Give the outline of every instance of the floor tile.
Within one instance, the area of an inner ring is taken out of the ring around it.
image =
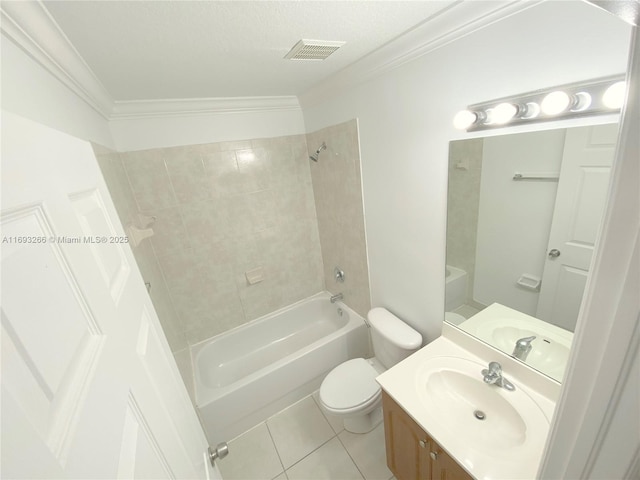
[[[229,442],[229,455],[223,460],[218,463],[224,480],[271,480],[279,475],[284,470],[268,430],[265,423],[262,423]]]
[[[459,314],[468,319],[469,318],[479,312],[480,310],[476,308],[465,304],[454,310],[454,312]]]
[[[339,433],[344,430],[344,422],[342,418],[334,415],[332,415],[327,412],[322,408],[321,403],[319,396],[319,391],[315,391],[312,396],[318,407],[331,426],[335,433]]]
[[[344,448],[338,438],[334,438],[286,471],[289,480],[362,480],[362,476]]]
[[[362,474],[366,480],[389,480],[394,474],[386,467],[386,458],[384,432],[384,425],[381,423],[370,432],[363,434],[356,434],[346,431],[341,432],[338,437]]]
[[[312,398],[309,396],[270,418],[266,422],[281,460],[286,469],[310,453],[335,435],[333,430]]]
[[[283,472],[283,473],[274,478],[273,480],[288,480],[288,476],[287,478],[286,473]]]

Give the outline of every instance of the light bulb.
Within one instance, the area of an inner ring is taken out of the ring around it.
[[[478,118],[477,114],[468,110],[464,110],[459,112],[455,115],[453,120],[453,124],[456,129],[464,130],[468,128],[476,122]]]
[[[590,94],[586,92],[577,92],[574,97],[574,102],[571,109],[572,112],[580,112],[585,110],[590,107],[592,102],[592,98]]]
[[[613,84],[607,89],[603,95],[602,100],[605,106],[612,109],[618,109],[622,107],[624,100],[626,85],[626,81],[620,81]]]
[[[555,115],[559,114],[563,112],[569,107],[570,103],[570,98],[568,94],[562,91],[555,91],[550,93],[545,97],[541,103],[541,109],[544,114],[549,115]]]
[[[492,123],[500,125],[508,123],[518,112],[518,108],[511,103],[501,103],[492,109],[492,115],[491,117]]]
[[[535,102],[528,102],[524,107],[524,112],[521,116],[522,119],[532,119],[537,117],[540,113],[541,109],[539,105]]]

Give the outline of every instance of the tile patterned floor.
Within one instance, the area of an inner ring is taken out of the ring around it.
[[[229,442],[230,454],[218,464],[225,480],[396,480],[386,466],[383,424],[378,425],[374,430],[366,434],[355,434],[345,431],[339,418],[324,413],[319,406],[318,393],[316,392],[282,411]]]

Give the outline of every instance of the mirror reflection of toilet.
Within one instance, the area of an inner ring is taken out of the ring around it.
[[[380,374],[418,350],[422,344],[422,335],[384,308],[379,307],[371,309],[367,316],[373,347],[374,357],[370,359],[358,358],[347,361],[337,366],[326,376],[321,385],[319,395],[321,405],[325,411],[334,416],[342,417],[345,430],[354,433],[365,433],[370,431],[382,421],[381,398],[381,389],[375,378]]]

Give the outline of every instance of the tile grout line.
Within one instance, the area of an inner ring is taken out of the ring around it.
[[[286,471],[290,469],[301,462],[321,448],[338,436],[336,435],[334,431],[334,435],[310,452],[303,457],[298,460],[286,469],[285,468],[285,473],[286,475]]]
[[[303,460],[321,448],[335,438],[337,439],[345,452],[361,476],[363,480],[367,480],[365,476],[358,466],[354,459],[351,455],[349,451],[340,438],[339,434],[345,432],[344,428],[339,432],[335,432],[335,430],[325,415],[322,409],[314,395],[315,392],[309,395],[312,399],[316,405],[325,420],[334,433],[334,435],[307,455],[296,462],[290,468]]]
[[[360,474],[363,480],[367,480],[364,474],[360,469],[357,464],[355,460],[352,456],[345,444],[343,443],[341,438],[337,435],[338,440],[349,457],[356,468]]]
[[[281,458],[272,436],[272,441],[281,463],[284,469],[283,471],[288,479],[287,471],[293,467],[298,464],[321,448],[332,440],[338,436],[328,420],[325,416],[321,408],[314,397],[315,391],[313,392],[297,402],[294,403],[294,405],[301,402],[307,398],[311,397],[312,400],[318,409],[332,431],[333,435],[320,445],[311,451],[295,462],[287,468],[284,468],[284,464],[281,459]],[[265,423],[269,431],[270,437],[271,435],[267,421]]]
[[[269,427],[268,422],[269,418],[263,422],[264,423],[266,427],[273,446],[279,461],[282,468],[282,472],[278,475],[284,473],[287,478],[286,471],[275,441]]]
[[[275,476],[274,479],[284,474],[287,480],[290,478],[286,472],[303,461],[323,447],[334,439],[337,438],[341,446],[348,456],[363,480],[368,480],[360,468],[344,443],[340,437],[340,434],[346,431],[344,429],[337,433],[325,415],[324,412],[314,396],[315,392],[313,392],[305,398],[311,397],[314,403],[333,432],[332,436],[321,444],[288,467],[286,469],[268,423],[269,420],[286,410],[288,407],[273,415],[263,422],[266,427],[273,447],[275,451],[282,469],[282,471]],[[390,480],[395,479],[393,475],[388,479]],[[294,403],[294,404],[305,400],[304,399]],[[251,428],[255,428],[261,424],[259,424]],[[245,433],[239,435],[237,438]]]

